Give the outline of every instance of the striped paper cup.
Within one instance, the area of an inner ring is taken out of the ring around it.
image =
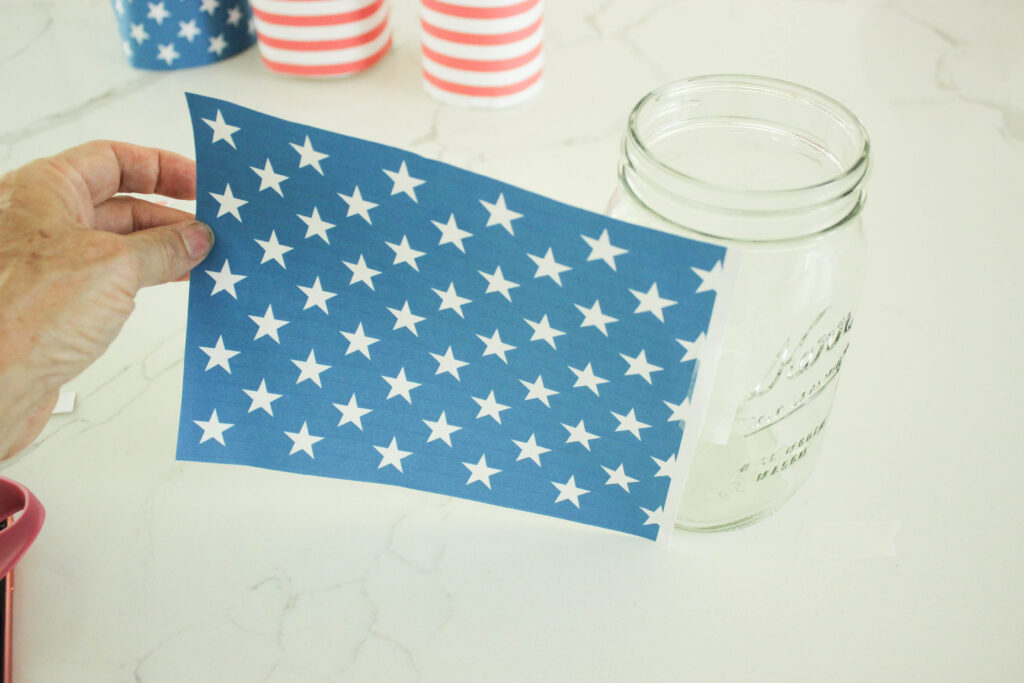
[[[392,44],[388,0],[250,0],[255,20],[258,46],[264,65],[274,72],[304,76],[345,76],[369,69],[386,54]]]
[[[529,99],[541,89],[543,70],[543,0],[457,0],[450,2],[439,0],[420,0],[421,22],[421,41],[424,87],[434,98],[447,103],[470,106],[499,107],[514,105]]]

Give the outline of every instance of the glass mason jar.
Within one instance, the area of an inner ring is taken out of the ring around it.
[[[818,456],[854,319],[866,252],[860,218],[869,166],[868,134],[854,114],[833,99],[805,87],[769,78],[726,75],[697,77],[665,85],[644,97],[630,114],[619,170],[619,184],[607,212],[616,218],[726,246],[740,257],[730,310],[724,326],[704,424],[685,481],[677,527],[705,531],[744,527],[772,513],[809,477]]]

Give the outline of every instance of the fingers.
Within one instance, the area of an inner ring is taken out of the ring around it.
[[[73,185],[83,194],[87,195],[93,206],[105,201],[118,192],[153,194],[182,199],[194,199],[196,188],[195,163],[187,158],[169,151],[110,141],[94,141],[67,150],[52,158],[59,168],[63,167]]]
[[[188,220],[139,231],[125,236],[138,278],[139,288],[182,279],[191,269],[203,260],[212,247],[213,241],[213,233],[205,224]]]
[[[131,196],[115,196],[98,205],[94,213],[94,228],[120,234],[126,234],[159,226],[194,219],[192,215],[186,212]]]

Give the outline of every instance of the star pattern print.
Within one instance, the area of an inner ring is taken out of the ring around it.
[[[412,153],[277,119],[213,98],[189,95],[198,170],[197,215],[217,233],[213,250],[191,279],[178,459],[245,465],[414,488],[554,516],[651,538],[670,525],[668,493],[689,411],[694,382],[719,289],[727,285],[723,248],[615,221]]]
[[[205,65],[230,57],[250,47],[255,41],[254,23],[248,0],[161,0],[154,2],[147,0],[111,0],[119,28],[124,54],[133,67],[150,70],[170,70]],[[209,118],[208,124],[213,125],[213,117]]]

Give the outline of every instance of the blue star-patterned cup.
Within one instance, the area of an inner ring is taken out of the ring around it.
[[[230,57],[250,47],[255,41],[255,29],[248,0],[112,0],[112,5],[118,22],[124,54],[133,67],[151,70],[169,70],[205,65]]]

